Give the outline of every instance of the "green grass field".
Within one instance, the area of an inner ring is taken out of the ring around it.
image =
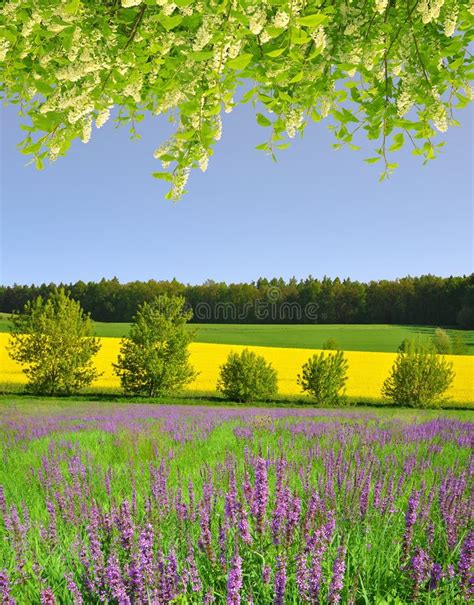
[[[396,352],[404,338],[416,338],[427,339],[432,336],[436,327],[423,326],[373,325],[356,324],[298,325],[195,324],[189,327],[196,330],[196,341],[205,343],[304,348],[320,348],[328,338],[334,338],[343,350],[366,351]],[[122,337],[128,335],[129,323],[112,323],[94,322],[95,335],[105,337]],[[468,354],[474,354],[474,331],[447,330],[451,334],[460,331],[468,347]],[[0,331],[4,332],[9,331],[8,314],[0,314]]]

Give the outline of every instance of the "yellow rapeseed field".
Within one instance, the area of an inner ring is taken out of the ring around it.
[[[345,353],[349,363],[349,376],[347,386],[347,395],[364,398],[380,398],[382,385],[390,370],[396,357],[395,353],[349,351]],[[207,391],[215,390],[220,365],[225,361],[230,351],[239,352],[247,347],[239,345],[193,343],[190,347],[192,364],[199,373],[197,379],[188,387],[192,390]],[[279,389],[281,394],[293,395],[301,393],[295,379],[304,362],[312,355],[319,351],[305,349],[249,346],[248,348],[263,356],[273,364],[279,375]],[[459,402],[474,402],[474,356],[446,356],[454,363],[455,381],[447,395]],[[118,390],[120,386],[118,378],[113,374],[112,363],[116,361],[120,343],[119,338],[100,338],[102,346],[96,358],[96,366],[104,373],[93,385],[96,389],[105,388]],[[9,358],[6,349],[8,334],[0,333],[0,383],[25,383],[25,378],[19,366]]]

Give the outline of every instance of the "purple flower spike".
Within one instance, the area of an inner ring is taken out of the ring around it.
[[[232,559],[227,584],[227,594],[226,605],[240,605],[241,601],[240,593],[242,586],[242,559],[237,551]]]
[[[257,460],[255,480],[255,487],[252,505],[253,503],[252,511],[256,519],[256,526],[258,531],[262,534],[264,527],[264,522],[268,499],[268,489],[267,466],[266,460],[260,457]]]
[[[415,600],[419,592],[429,578],[431,569],[432,567],[429,555],[421,548],[417,548],[411,562],[411,574],[413,581],[413,592],[412,596]]]
[[[444,575],[444,573],[441,565],[437,563],[433,563],[431,568],[431,572],[429,586],[429,590],[435,590]]]
[[[465,539],[462,546],[458,566],[461,583],[462,588],[466,597],[472,597],[474,593],[474,530],[471,530]]]
[[[15,600],[11,597],[8,576],[6,570],[2,570],[4,571],[0,571],[0,597],[2,605],[14,605],[16,604]]]
[[[345,547],[341,546],[338,550],[338,553],[333,566],[333,573],[329,590],[329,597],[328,601],[330,605],[337,605],[341,600],[341,592],[344,586],[345,564]]]
[[[264,584],[269,584],[271,579],[271,568],[268,566],[264,566],[262,570],[262,577]]]
[[[287,579],[286,574],[286,563],[285,559],[280,555],[277,559],[277,567],[275,575],[274,590],[274,596],[273,605],[283,605]]]
[[[83,605],[83,600],[82,596],[78,587],[74,581],[71,574],[66,574],[66,579],[67,587],[72,597],[73,601],[73,605]]]
[[[416,522],[417,518],[417,511],[419,504],[419,491],[413,490],[409,499],[408,504],[408,508],[405,517],[405,530],[403,538],[402,550],[405,557],[409,557],[408,556],[411,546],[413,535],[413,528]]]
[[[56,605],[56,601],[54,595],[54,594],[51,588],[47,587],[47,588],[41,591],[40,598],[41,605]]]

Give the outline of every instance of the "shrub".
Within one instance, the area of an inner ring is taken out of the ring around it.
[[[26,366],[23,370],[28,379],[27,390],[37,394],[60,395],[69,395],[87,386],[101,374],[93,367],[92,358],[100,348],[99,340],[91,337],[92,329],[90,317],[83,312],[80,303],[70,298],[63,289],[56,289],[45,302],[41,296],[25,305],[23,313],[13,315],[11,319],[13,326],[8,351],[12,359]]]
[[[442,396],[452,383],[454,376],[452,364],[436,354],[434,349],[417,343],[410,346],[407,351],[399,352],[391,371],[383,386],[382,391],[383,396],[389,399],[395,404],[418,408],[426,408],[442,401]]]
[[[227,399],[240,402],[259,401],[266,401],[274,399],[278,392],[278,378],[276,370],[264,358],[245,348],[241,353],[231,352],[226,361],[220,368],[217,390],[221,392]]]
[[[468,346],[465,341],[462,334],[457,331],[451,339],[452,347],[452,354],[457,355],[464,355],[468,354]]]
[[[398,352],[403,352],[407,351],[412,344],[413,342],[411,339],[407,338],[405,338],[401,343],[398,348]]]
[[[115,373],[119,376],[123,390],[128,394],[145,395],[152,397],[177,390],[193,380],[196,374],[189,362],[188,346],[194,334],[185,327],[192,316],[192,311],[185,310],[185,299],[181,297],[164,295],[140,306],[132,324],[129,337],[122,340],[118,362],[114,366]]]
[[[297,376],[297,382],[301,387],[303,392],[311,394],[315,398],[317,405],[336,405],[344,402],[344,398],[341,393],[347,380],[348,363],[341,350],[333,354],[329,354],[321,353],[310,358],[302,367],[302,374]]]
[[[328,339],[323,343],[322,348],[324,350],[337,350],[340,348],[338,343],[337,340],[332,337]]]
[[[450,354],[452,350],[451,338],[445,330],[440,328],[437,328],[432,338],[432,342],[433,346],[438,354]]]

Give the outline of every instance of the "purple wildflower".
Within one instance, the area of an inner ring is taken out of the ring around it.
[[[407,557],[410,550],[413,536],[413,528],[416,522],[417,518],[417,511],[419,503],[419,491],[413,490],[410,496],[408,503],[408,508],[405,517],[405,532],[404,532],[402,548],[404,556]]]
[[[274,596],[273,605],[283,605],[287,579],[286,574],[286,560],[281,556],[277,556],[277,566],[275,575],[274,586]]]
[[[15,600],[11,597],[8,576],[6,570],[0,570],[0,596],[2,605],[15,605]]]
[[[116,599],[120,605],[130,605],[130,600],[127,594],[125,584],[122,577],[122,573],[119,562],[116,555],[112,553],[109,558],[106,573],[106,577],[111,591],[112,597]]]
[[[260,457],[257,460],[255,480],[255,488],[253,498],[253,511],[252,511],[256,518],[256,525],[257,529],[260,533],[263,532],[265,515],[268,501],[268,489],[267,466],[266,460]]]
[[[134,534],[134,530],[130,507],[129,503],[126,499],[121,505],[119,514],[117,516],[116,521],[117,527],[120,533],[120,537],[123,548],[129,551],[131,549],[132,539]]]
[[[250,545],[252,542],[252,537],[250,532],[247,513],[241,504],[239,507],[239,517],[238,526],[240,533],[241,538],[245,543]]]
[[[232,559],[227,582],[227,597],[226,601],[227,605],[240,605],[241,600],[240,593],[242,586],[242,559],[237,551]]]
[[[467,597],[471,597],[474,593],[474,530],[470,530],[462,545],[458,565],[458,569],[462,588],[464,593]]]
[[[308,579],[307,555],[301,551],[296,558],[296,582],[300,596],[305,597],[308,593],[309,586]]]
[[[440,581],[444,577],[443,569],[441,565],[437,563],[433,563],[431,569],[430,576],[429,589],[432,590],[436,589]]]
[[[41,591],[40,598],[41,605],[56,605],[56,601],[52,589],[48,587]]]
[[[83,599],[79,589],[74,580],[71,574],[67,574],[65,575],[67,587],[72,597],[73,601],[73,605],[83,605]]]
[[[321,587],[322,571],[322,561],[327,547],[325,541],[322,540],[322,533],[319,529],[314,540],[317,541],[317,546],[312,553],[312,558],[311,569],[309,579],[309,593],[311,598],[311,602],[317,603],[319,600],[319,595]]]
[[[191,586],[193,592],[200,592],[203,588],[202,584],[196,564],[194,554],[192,547],[189,547],[188,554],[186,560],[188,567],[188,574],[189,582]]]
[[[211,589],[209,589],[206,594],[204,598],[203,604],[206,605],[210,605],[215,602],[215,598]]]
[[[264,583],[268,585],[270,583],[271,575],[271,570],[270,566],[266,565],[265,565],[262,570],[262,579]]]
[[[411,561],[411,575],[413,582],[413,598],[416,599],[418,593],[429,577],[431,569],[431,563],[429,555],[421,548],[416,548],[415,553]]]
[[[330,605],[337,605],[341,599],[341,592],[344,586],[345,564],[345,547],[341,546],[338,550],[338,553],[333,566],[333,573],[329,589],[329,596],[328,601]]]

